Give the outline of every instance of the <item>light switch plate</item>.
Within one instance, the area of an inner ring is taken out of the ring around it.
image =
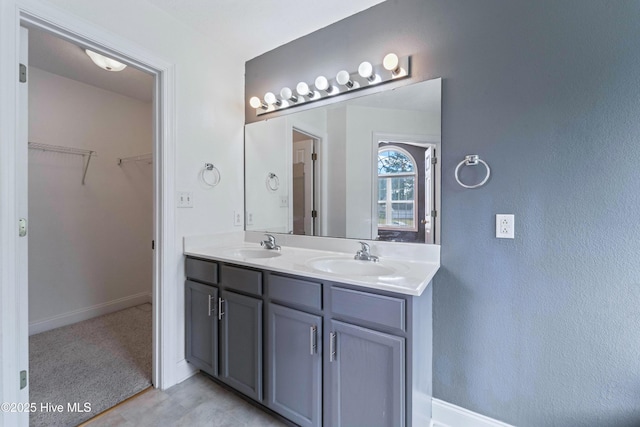
[[[514,239],[514,230],[515,226],[514,224],[515,218],[513,214],[496,214],[496,238]]]
[[[177,193],[177,207],[180,208],[193,208],[193,192],[182,191]]]

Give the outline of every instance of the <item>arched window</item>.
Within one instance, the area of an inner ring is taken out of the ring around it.
[[[404,149],[394,146],[384,146],[378,150],[378,229],[387,229],[413,231],[417,231],[416,210],[417,172],[417,164],[413,157]]]

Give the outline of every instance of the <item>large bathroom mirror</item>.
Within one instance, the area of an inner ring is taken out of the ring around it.
[[[245,126],[245,229],[252,231],[346,238],[439,244],[440,168],[436,159],[440,152],[441,132],[441,79],[434,79],[282,116],[250,124]]]

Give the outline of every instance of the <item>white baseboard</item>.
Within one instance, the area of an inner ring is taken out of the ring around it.
[[[93,318],[99,316],[121,310],[138,305],[152,302],[152,293],[145,292],[121,298],[115,300],[76,310],[33,322],[29,324],[29,335],[32,335]]]
[[[441,400],[432,398],[432,427],[514,427],[511,425],[474,412]]]
[[[197,373],[199,369],[192,367],[194,366],[190,364],[184,359],[177,363],[175,374],[176,384],[178,384],[184,381]]]

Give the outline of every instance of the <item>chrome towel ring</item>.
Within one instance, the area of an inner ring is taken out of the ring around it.
[[[204,167],[201,172],[201,179],[203,183],[211,187],[215,187],[219,183],[221,178],[219,170],[211,163],[205,163]]]
[[[280,184],[278,176],[275,173],[271,172],[267,174],[267,176],[266,181],[265,181],[267,189],[272,192],[274,192],[278,189]]]
[[[485,184],[488,180],[490,176],[490,168],[488,164],[484,161],[480,159],[478,155],[467,155],[464,160],[460,162],[457,166],[455,170],[455,176],[456,180],[462,187],[470,189],[477,188]],[[467,185],[461,182],[459,175],[459,170],[463,165],[468,166],[475,166],[479,164],[477,163],[482,163],[486,169],[486,175],[484,179],[480,183],[473,185]]]

